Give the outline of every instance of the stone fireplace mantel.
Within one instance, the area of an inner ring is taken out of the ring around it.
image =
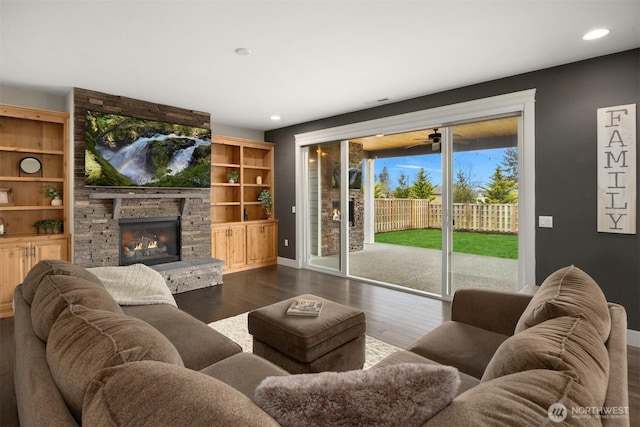
[[[189,205],[189,200],[193,198],[202,199],[208,196],[203,194],[193,192],[195,193],[123,193],[93,193],[89,195],[89,199],[113,199],[113,219],[116,220],[120,218],[120,211],[122,199],[182,199],[181,212],[182,216],[185,216]]]

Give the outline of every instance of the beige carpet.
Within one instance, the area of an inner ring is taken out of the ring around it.
[[[210,323],[209,326],[235,341],[242,347],[244,352],[252,352],[252,336],[248,333],[247,320],[247,312],[242,314]],[[364,369],[367,369],[383,359],[390,354],[401,349],[378,340],[367,335],[366,338],[366,352]]]

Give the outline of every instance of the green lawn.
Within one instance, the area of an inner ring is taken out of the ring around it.
[[[501,258],[518,259],[518,239],[516,235],[491,234],[479,233],[463,232],[455,231],[453,238],[453,244],[454,252],[468,253]],[[375,241],[381,243],[385,243],[424,248],[442,250],[442,233],[440,229],[418,229],[383,233],[375,234]]]

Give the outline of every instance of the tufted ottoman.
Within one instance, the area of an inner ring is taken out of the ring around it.
[[[348,371],[362,368],[365,360],[365,335],[366,327],[364,311],[333,302],[307,293],[296,298],[324,300],[324,305],[319,317],[292,316],[285,314],[294,298],[270,305],[250,312],[248,316],[248,330],[253,336],[253,353],[267,359],[291,373],[307,373],[327,371]]]

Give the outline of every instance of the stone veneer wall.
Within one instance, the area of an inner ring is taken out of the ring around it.
[[[128,189],[89,187],[84,186],[85,130],[85,116],[87,110],[99,111],[210,129],[210,114],[188,110],[82,89],[74,88],[74,153],[73,158],[74,190],[74,221],[72,233],[74,245],[73,262],[85,267],[106,266],[117,266],[119,262],[119,231],[118,220],[113,218],[113,200],[90,199],[89,194],[98,192],[121,193],[159,193],[167,194],[186,193],[197,193],[199,198],[190,198],[186,215],[181,218],[182,234],[182,260],[189,260],[211,257],[210,206],[210,189],[175,190],[171,189],[148,189],[144,188]],[[121,218],[135,218],[181,216],[181,201],[177,199],[122,199],[120,214]]]

